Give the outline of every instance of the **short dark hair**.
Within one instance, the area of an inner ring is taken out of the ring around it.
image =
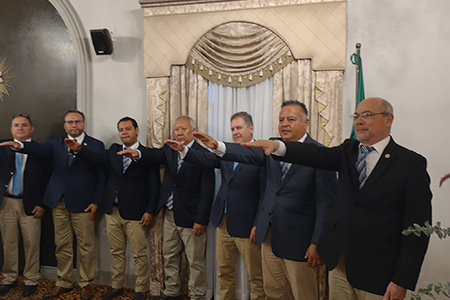
[[[130,121],[131,121],[133,126],[135,129],[139,127],[138,126],[137,121],[133,118],[126,116],[122,118],[118,121],[117,126],[118,127],[121,122]]]
[[[308,117],[308,111],[304,103],[302,103],[296,100],[287,100],[282,103],[281,108],[282,108],[286,106],[291,106],[293,105],[300,106],[302,110],[305,115],[305,117]]]
[[[84,113],[76,109],[71,109],[67,110],[65,114],[64,113],[63,121],[65,121],[65,117],[70,113],[77,113],[81,115],[84,123],[85,121],[85,117]]]
[[[230,122],[236,118],[241,117],[244,121],[244,122],[247,126],[248,127],[252,125],[253,125],[253,123],[252,116],[246,112],[245,111],[241,111],[233,114],[230,119]]]
[[[12,117],[11,121],[12,120],[13,120],[18,117],[23,117],[27,119],[28,119],[28,120],[30,124],[30,126],[32,126],[32,122],[31,117],[27,114],[13,114]]]

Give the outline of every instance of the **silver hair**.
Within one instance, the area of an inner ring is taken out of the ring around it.
[[[189,116],[185,115],[180,115],[182,116],[177,117],[176,121],[177,121],[182,118],[186,118],[188,119],[190,123],[191,131],[195,130],[196,129],[194,120]]]

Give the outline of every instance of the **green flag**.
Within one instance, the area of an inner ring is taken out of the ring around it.
[[[359,80],[358,91],[355,108],[356,108],[361,101],[364,100],[365,96],[364,87],[363,75],[362,60],[359,54],[354,53],[350,58],[351,62],[355,65],[357,65],[359,61],[359,74],[356,76],[359,76]],[[355,139],[357,139],[355,133],[354,126],[352,126],[352,130],[351,133],[350,138]]]

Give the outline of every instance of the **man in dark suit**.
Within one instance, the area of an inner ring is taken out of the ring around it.
[[[333,215],[328,221],[318,247],[318,251],[330,270],[330,287],[331,299],[341,300],[370,299],[401,300],[406,296],[406,289],[414,290],[416,285],[429,240],[426,236],[419,237],[412,235],[404,237],[401,233],[403,229],[415,223],[422,224],[431,219],[431,192],[429,188],[430,179],[426,170],[426,158],[395,143],[390,135],[390,130],[393,120],[393,109],[389,102],[380,98],[368,98],[361,102],[352,116],[358,141],[349,139],[335,148],[319,148],[314,146],[268,141],[258,141],[253,145],[264,149],[267,154],[274,153],[280,159],[294,163],[339,171],[339,185],[338,198]]]
[[[264,155],[261,149],[245,148],[238,144],[217,142],[210,137],[199,133],[195,135],[207,146],[212,148],[222,159],[265,166],[267,171],[267,179],[264,200],[260,208],[256,225],[252,232],[255,237],[255,242],[262,245],[263,273],[264,287],[268,299],[290,299],[301,300],[318,298],[318,287],[313,268],[322,263],[316,251],[316,246],[322,231],[324,220],[335,199],[336,181],[336,174],[333,172],[295,165],[281,165],[270,157]],[[294,141],[299,143],[319,145],[305,133],[309,123],[306,108],[303,104],[297,101],[285,101],[282,106],[279,117],[279,132],[283,141]]]
[[[23,289],[22,297],[27,297],[36,293],[39,277],[39,266],[41,223],[41,218],[45,212],[45,206],[43,202],[44,191],[50,175],[48,171],[51,161],[40,156],[17,153],[8,147],[0,147],[0,195],[2,200],[0,210],[0,222],[3,247],[4,261],[2,270],[3,280],[0,289],[0,295],[5,295],[17,285],[18,270],[19,266],[18,261],[19,227],[22,236],[24,247],[25,265],[23,273],[25,285]],[[13,115],[10,131],[15,141],[30,141],[34,129],[29,115]]]
[[[57,262],[57,277],[56,286],[48,293],[44,295],[42,299],[48,299],[56,297],[73,289],[71,278],[73,267],[73,244],[72,237],[75,232],[80,252],[80,280],[79,284],[82,288],[81,299],[85,300],[93,298],[93,292],[90,285],[94,279],[95,267],[95,236],[94,219],[105,185],[105,172],[93,164],[78,158],[73,154],[64,142],[64,138],[75,139],[93,151],[100,152],[104,150],[104,146],[102,142],[89,136],[84,132],[85,118],[83,113],[77,110],[69,110],[64,117],[64,127],[68,137],[61,137],[41,144],[25,142],[3,142],[0,146],[9,146],[23,153],[44,155],[53,158],[53,171],[44,196],[44,203],[53,209],[53,218],[55,229],[55,239],[56,249],[55,254]]]
[[[123,287],[126,268],[126,249],[128,238],[132,250],[135,264],[136,279],[134,300],[142,300],[146,298],[149,285],[149,266],[147,250],[147,239],[148,227],[151,223],[158,201],[160,183],[159,166],[146,160],[137,160],[117,155],[117,152],[127,149],[145,149],[138,141],[139,128],[135,119],[128,117],[123,117],[117,124],[119,136],[124,145],[114,144],[108,150],[99,154],[72,140],[65,140],[70,149],[76,153],[78,157],[94,163],[108,166],[108,179],[104,196],[99,208],[106,212],[107,231],[112,257],[112,285],[108,291],[101,296],[99,300],[110,300],[123,294]]]
[[[180,281],[180,253],[184,247],[190,269],[190,276],[188,284],[190,300],[205,300],[206,292],[206,262],[205,258],[206,244],[206,229],[209,222],[209,217],[214,195],[215,174],[213,168],[203,168],[180,159],[178,152],[166,145],[160,149],[125,150],[118,153],[120,155],[126,155],[136,157],[141,154],[143,158],[153,162],[165,165],[164,179],[160,191],[160,196],[157,211],[164,208],[163,250],[165,281],[165,289],[163,295],[151,299],[159,299],[174,300],[179,299],[181,286]],[[207,151],[194,140],[195,123],[189,116],[179,116],[176,121],[174,128],[175,139],[182,142],[187,146],[198,151]]]
[[[263,285],[261,255],[261,247],[250,240],[251,230],[255,222],[258,206],[263,195],[265,186],[266,175],[264,167],[247,164],[240,164],[221,160],[218,156],[212,153],[191,149],[176,141],[166,141],[174,150],[179,151],[182,159],[204,167],[221,168],[221,185],[211,211],[210,221],[216,228],[216,257],[221,296],[221,300],[235,300],[235,267],[238,254],[242,256],[249,275],[252,300],[262,300],[266,299]],[[232,115],[230,120],[233,141],[236,143],[249,142],[253,141],[253,123],[251,115],[245,112],[239,112]]]

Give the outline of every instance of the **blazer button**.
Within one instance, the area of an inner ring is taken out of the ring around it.
[[[9,185],[5,185],[6,189],[8,186]]]
[[[14,175],[14,172],[9,173],[12,175]]]

